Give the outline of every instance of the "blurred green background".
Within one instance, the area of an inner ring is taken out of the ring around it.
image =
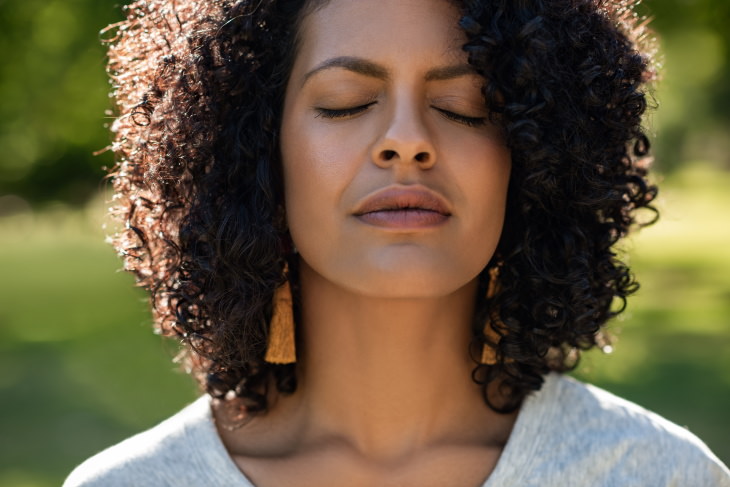
[[[110,108],[103,50],[97,31],[122,17],[117,2],[109,0],[0,0],[0,277],[0,486],[57,486],[74,465],[100,449],[158,422],[196,396],[194,384],[170,362],[177,346],[152,334],[144,295],[133,287],[132,277],[118,271],[121,264],[105,242],[104,215],[107,200],[101,167],[113,164],[111,154],[91,155],[109,144],[105,111]],[[726,0],[656,0],[643,3],[641,12],[651,12],[662,47],[664,79],[654,94],[660,109],[646,121],[655,134],[656,178],[661,183],[661,221],[627,242],[625,248],[643,287],[630,302],[627,313],[610,326],[617,338],[614,354],[590,353],[583,359],[578,375],[660,413],[700,435],[726,464],[730,458],[730,136],[730,3]]]

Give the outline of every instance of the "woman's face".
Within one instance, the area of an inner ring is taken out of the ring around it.
[[[300,48],[287,87],[281,133],[286,209],[292,239],[306,268],[334,284],[367,296],[411,298],[445,296],[469,284],[487,264],[497,245],[503,224],[511,155],[500,138],[498,128],[489,124],[480,87],[483,80],[472,71],[461,48],[466,38],[457,26],[458,10],[445,0],[332,0],[302,20]]]

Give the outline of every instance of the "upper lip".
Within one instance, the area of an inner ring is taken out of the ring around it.
[[[379,211],[391,211],[407,209],[413,209],[431,211],[439,213],[447,216],[451,214],[449,207],[444,198],[436,192],[421,185],[409,186],[398,185],[384,188],[369,195],[357,204],[354,213],[356,216]]]

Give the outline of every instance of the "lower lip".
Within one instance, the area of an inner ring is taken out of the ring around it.
[[[433,211],[416,209],[409,209],[406,210],[376,211],[358,215],[358,218],[366,223],[376,226],[388,228],[399,228],[403,229],[418,228],[425,228],[437,226],[444,223],[450,216]]]

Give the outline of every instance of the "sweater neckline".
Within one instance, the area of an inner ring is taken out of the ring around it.
[[[545,419],[554,413],[557,402],[553,400],[558,386],[559,378],[557,374],[552,373],[545,376],[545,382],[540,390],[528,396],[520,408],[511,433],[493,471],[480,487],[500,487],[510,485],[519,485],[539,446],[539,439],[543,437],[543,430],[550,421]],[[210,471],[210,482],[222,485],[229,485],[237,487],[256,487],[231,457],[217,431],[211,407],[212,398],[208,395],[204,395],[191,404],[189,420],[185,422],[185,435],[191,442],[198,442],[202,433],[208,441],[203,443],[211,447],[198,451],[197,459],[200,464],[201,471]]]
[[[531,471],[530,467],[539,450],[541,443],[547,435],[547,431],[550,427],[552,417],[556,414],[560,401],[558,401],[560,382],[566,379],[556,373],[551,373],[544,376],[544,382],[540,390],[534,392],[526,397],[521,406],[512,431],[496,465],[490,476],[486,480],[481,487],[504,487],[516,485],[524,485],[528,482],[524,476]]]

